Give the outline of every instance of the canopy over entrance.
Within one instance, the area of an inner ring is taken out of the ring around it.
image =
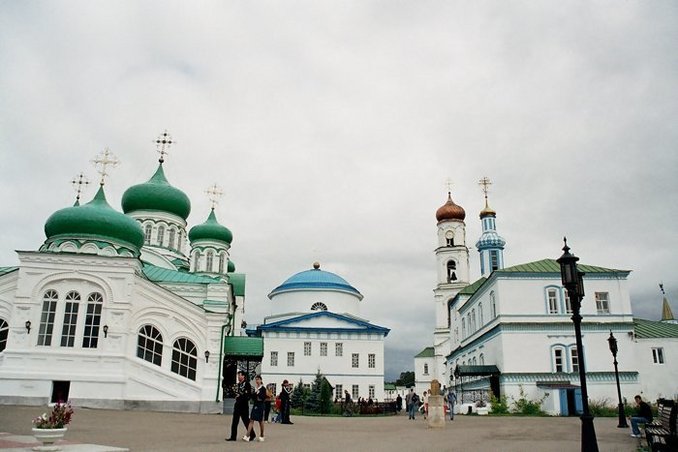
[[[458,365],[455,369],[454,374],[457,378],[461,377],[472,376],[495,376],[500,374],[500,372],[496,365]]]

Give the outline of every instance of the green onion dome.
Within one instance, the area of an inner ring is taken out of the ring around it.
[[[47,239],[64,238],[90,238],[102,240],[110,239],[129,245],[137,251],[141,248],[144,242],[144,235],[141,227],[137,221],[113,209],[108,203],[102,185],[95,196],[89,203],[82,205],[77,205],[59,210],[50,216],[45,224],[44,229]]]
[[[191,243],[201,239],[208,240],[212,240],[224,242],[230,245],[232,241],[233,236],[230,230],[224,226],[218,223],[214,210],[212,209],[207,219],[204,223],[192,227],[189,232],[189,239]]]
[[[144,210],[168,212],[176,215],[185,220],[189,216],[191,209],[190,201],[187,195],[182,191],[170,185],[165,176],[162,164],[161,162],[158,169],[148,182],[135,185],[127,189],[123,195],[122,200],[122,208],[124,213],[128,213],[139,210]]]
[[[227,266],[227,271],[228,273],[232,273],[235,272],[236,268],[235,264],[229,258]]]

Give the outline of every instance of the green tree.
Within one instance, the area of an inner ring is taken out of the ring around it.
[[[332,396],[332,389],[327,379],[323,378],[321,386],[320,399],[320,410],[321,414],[327,414],[331,413],[333,405]]]
[[[415,376],[414,371],[403,371],[405,372],[401,372],[400,377],[396,380],[395,384],[398,386],[413,386],[415,381]]]
[[[298,383],[294,388],[292,392],[290,401],[291,407],[296,408],[301,408],[303,413],[310,391],[304,387],[303,381],[301,378]]]

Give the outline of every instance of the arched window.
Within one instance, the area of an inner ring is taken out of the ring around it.
[[[38,345],[45,346],[49,346],[51,345],[56,309],[58,297],[58,293],[54,290],[47,290],[43,296],[43,303],[41,317],[41,321],[38,334]]]
[[[189,379],[194,381],[196,380],[197,358],[197,351],[195,345],[189,340],[185,338],[180,338],[175,341],[173,347],[171,371]]]
[[[453,260],[451,260],[447,262],[447,282],[449,283],[457,280],[456,271],[456,262]]]
[[[566,366],[565,359],[566,359],[564,346],[560,345],[557,345],[552,347],[551,351],[552,355],[552,364],[553,372],[566,372]]]
[[[477,331],[476,318],[476,314],[475,309],[476,308],[472,309],[471,314],[472,330],[473,332]]]
[[[315,311],[316,310],[320,310],[325,311],[327,310],[327,306],[324,303],[320,302],[316,302],[311,306],[311,310]]]
[[[224,274],[225,255],[224,253],[220,253],[219,258],[218,267],[218,271],[220,274]]]
[[[163,226],[159,226],[158,229],[157,238],[158,246],[163,246],[164,240],[165,227]]]
[[[151,325],[145,325],[140,328],[138,335],[137,357],[152,363],[161,367],[163,347],[162,336],[158,330]]]
[[[471,313],[468,313],[466,317],[468,330],[468,335],[471,336],[474,332],[474,331],[471,320]]]
[[[423,369],[423,373],[424,375],[428,375],[429,371],[429,368],[427,363],[425,363]]]
[[[69,291],[66,296],[66,303],[64,313],[64,317],[62,329],[61,344],[62,347],[73,347],[74,345],[77,322],[77,318],[79,309],[79,304],[81,297],[79,293],[75,291]]]
[[[9,326],[7,321],[1,318],[0,319],[0,352],[4,351],[6,347],[8,338]]]
[[[461,325],[462,323],[462,339],[465,339],[466,337],[466,328],[465,319],[462,318]]]
[[[548,314],[559,314],[559,307],[558,290],[554,287],[548,287],[546,290],[547,306],[547,310]]]
[[[86,313],[82,347],[85,348],[97,348],[98,344],[99,332],[103,300],[103,296],[97,292],[93,292],[88,297],[87,311]]]
[[[206,271],[209,272],[213,272],[213,267],[214,253],[212,250],[208,250],[206,254]]]
[[[195,272],[199,271],[201,263],[201,252],[198,250],[196,250],[194,256],[194,270]]]
[[[150,224],[146,224],[144,230],[144,243],[146,244],[150,244],[151,237],[152,231],[152,225]]]
[[[485,365],[485,361],[484,354],[481,353],[479,356],[479,365]]]
[[[173,249],[175,249],[175,238],[176,232],[174,228],[170,228],[168,232],[168,248]]]
[[[479,324],[479,328],[483,328],[482,327],[484,324],[484,318],[483,307],[482,303],[479,303],[478,306]]]
[[[496,302],[495,292],[491,290],[490,295],[490,300],[491,318],[493,319],[497,317]]]

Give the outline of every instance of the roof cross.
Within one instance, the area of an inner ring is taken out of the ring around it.
[[[481,189],[484,194],[486,205],[487,208],[488,204],[488,198],[489,188],[492,183],[489,178],[486,176],[479,180],[479,184],[481,187]]]
[[[111,152],[109,148],[105,148],[105,150],[101,153],[94,159],[91,162],[94,164],[97,171],[101,176],[100,184],[102,187],[105,183],[105,179],[108,175],[107,168],[109,166],[113,167],[117,166],[120,162],[116,156]]]
[[[176,142],[172,140],[172,138],[166,129],[155,141],[156,147],[157,147],[157,151],[160,155],[159,161],[161,164],[164,162],[164,158],[169,152],[169,147]]]
[[[77,194],[76,199],[76,203],[79,203],[80,197],[84,187],[90,184],[90,180],[81,172],[70,181]]]
[[[659,283],[659,286],[662,293],[663,294],[665,295],[666,294],[665,292],[663,283]]]
[[[453,182],[451,178],[447,178],[446,182],[446,186],[447,188],[448,194],[451,194],[451,190],[453,185]]]
[[[223,195],[223,190],[215,183],[209,187],[205,192],[208,196],[208,197],[211,202],[211,208],[214,210],[220,199]]]

